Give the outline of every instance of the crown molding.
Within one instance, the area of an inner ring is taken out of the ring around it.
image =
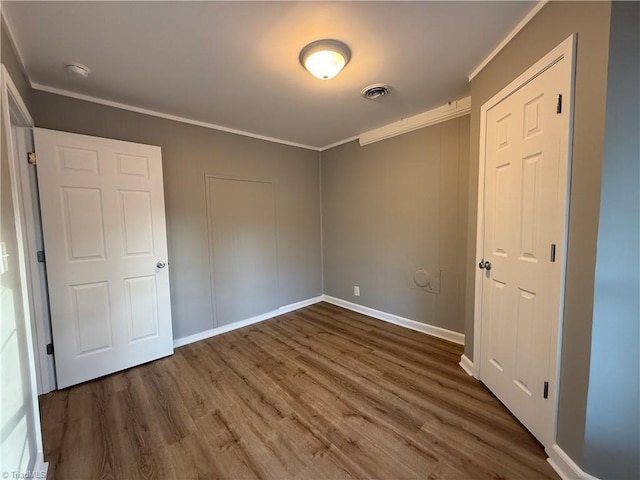
[[[3,28],[6,32],[10,43],[16,56],[18,63],[24,77],[31,87],[33,87],[31,80],[27,72],[26,66],[24,62],[22,54],[18,45],[15,39],[12,29],[6,16],[5,10],[1,10],[1,1],[0,3],[0,22]]]
[[[260,135],[240,130],[178,116],[117,102],[106,100],[101,98],[77,93],[33,82],[29,76],[19,47],[14,36],[8,20],[4,11],[0,9],[0,20],[7,33],[10,42],[13,48],[22,71],[26,79],[29,83],[32,89],[55,94],[102,105],[166,119],[174,121],[239,135],[280,144],[321,152],[321,148],[289,141],[267,136]]]
[[[341,145],[357,140],[360,136],[354,136],[336,142],[325,146],[320,149],[321,152]]]
[[[548,0],[538,0],[538,1],[531,10],[516,26],[498,45],[474,70],[468,77],[470,83],[476,75],[495,57],[531,20],[548,2]]]
[[[317,147],[253,133],[210,123],[112,101],[88,95],[81,94],[33,82],[28,74],[21,52],[4,11],[0,10],[0,19],[6,31],[23,74],[33,89],[112,107],[202,127],[280,144],[321,152],[358,139],[361,146],[398,135],[464,115],[470,113],[470,96],[451,103],[364,133],[358,136],[350,137],[322,147]],[[476,68],[468,77],[470,81],[513,39],[548,2],[548,0],[538,0],[535,6],[486,58]],[[464,106],[468,100],[469,108]],[[450,116],[447,111],[451,112]]]
[[[455,118],[469,114],[471,109],[471,97],[466,97],[459,100],[450,102],[447,104],[430,110],[398,121],[370,131],[363,133],[359,137],[359,144],[363,146],[382,140],[413,131],[421,128],[439,123]]]
[[[288,141],[272,137],[265,136],[206,122],[196,120],[143,108],[104,99],[97,97],[81,94],[36,83],[32,83],[32,89],[68,97],[89,102],[142,114],[197,126],[252,138],[314,151],[321,151],[320,148]]]

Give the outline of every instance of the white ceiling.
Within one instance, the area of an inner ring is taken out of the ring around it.
[[[430,109],[470,94],[467,77],[534,6],[536,1],[352,2],[20,2],[3,1],[2,9],[32,84],[81,94],[317,148],[327,146],[366,131]],[[335,38],[343,41],[352,49],[352,59],[340,75],[330,81],[315,80],[298,62],[299,51],[308,43],[321,38]],[[364,86],[379,82],[391,84],[393,93],[376,101],[366,100],[358,95]],[[63,67],[73,61],[89,66],[92,73],[86,81],[69,75]]]

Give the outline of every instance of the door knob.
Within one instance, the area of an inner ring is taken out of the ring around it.
[[[492,270],[491,269],[491,263],[488,261],[481,260],[478,265],[480,269]]]
[[[158,261],[156,265],[156,266],[158,269],[162,269],[166,267],[166,263],[161,261]]]

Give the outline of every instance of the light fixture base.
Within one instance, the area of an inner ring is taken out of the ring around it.
[[[301,51],[299,57],[300,63],[315,77],[322,80],[327,80],[334,77],[349,63],[351,56],[351,52],[348,46],[342,42],[334,39],[324,39],[315,41],[305,46]]]

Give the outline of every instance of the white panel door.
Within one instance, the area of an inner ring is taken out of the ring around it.
[[[147,362],[173,353],[161,154],[160,147],[144,145],[35,128],[34,132],[37,155],[37,165],[58,388],[62,388]]]
[[[561,250],[564,236],[567,158],[562,149],[568,133],[567,124],[557,110],[557,95],[565,90],[568,59],[564,58],[489,110],[486,115],[484,234],[484,257],[478,268],[484,268],[482,298],[481,379],[493,392],[538,439],[546,445],[553,435],[553,404],[548,398],[548,388],[554,388],[554,366],[551,361],[557,340],[562,272]]]

